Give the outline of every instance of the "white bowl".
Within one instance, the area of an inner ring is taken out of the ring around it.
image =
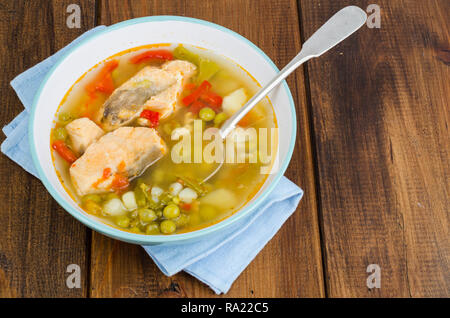
[[[242,209],[223,221],[203,229],[187,233],[171,235],[144,235],[131,233],[108,226],[82,210],[63,188],[52,164],[50,142],[50,134],[54,117],[58,106],[66,93],[78,78],[99,62],[117,53],[127,49],[154,43],[182,43],[202,47],[213,51],[232,60],[244,68],[261,84],[266,83],[279,71],[273,62],[255,45],[235,32],[218,25],[206,21],[189,18],[172,16],[154,16],[125,21],[111,26],[90,36],[75,47],[53,67],[46,77],[36,95],[30,119],[29,134],[32,156],[40,178],[49,192],[63,208],[84,224],[97,231],[119,240],[144,245],[192,241],[225,229],[255,209],[273,189],[284,173],[291,158],[296,136],[296,119],[294,103],[288,87],[285,82],[272,92],[269,96],[275,111],[279,128],[278,167],[270,174],[257,194]]]

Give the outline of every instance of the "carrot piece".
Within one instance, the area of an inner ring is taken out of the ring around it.
[[[155,50],[147,51],[132,57],[129,61],[133,64],[137,64],[148,60],[173,60],[173,55],[171,51],[167,50],[161,50],[163,49],[159,50]]]
[[[150,122],[150,126],[151,128],[155,128],[158,126],[159,122],[160,113],[158,112],[153,111],[149,110],[143,110],[140,115],[140,117],[148,119]]]
[[[115,68],[117,68],[119,63],[115,60],[112,60],[105,63],[98,73],[90,83],[85,87],[91,97],[95,98],[95,94],[97,91],[109,94],[114,90],[114,84],[111,75]]]
[[[209,91],[200,95],[199,99],[203,101],[211,106],[216,109],[220,108],[222,105],[223,98],[219,95],[211,91]]]
[[[196,85],[193,83],[187,83],[184,87],[185,90],[189,90],[190,91],[196,88]]]
[[[60,140],[57,140],[52,143],[52,148],[66,161],[70,164],[71,164],[77,160],[77,156],[74,154],[72,150],[68,148],[64,141]]]
[[[211,88],[211,84],[207,81],[206,80],[202,82],[198,88],[193,91],[190,95],[188,95],[182,99],[183,104],[186,106],[187,106],[194,102],[195,101],[197,101],[201,94],[207,91]]]
[[[207,107],[209,106],[203,102],[199,100],[195,100],[191,105],[189,109],[192,113],[197,114],[202,108]]]
[[[180,208],[185,211],[190,211],[190,210],[192,206],[192,204],[186,203],[180,203]]]
[[[114,178],[111,184],[111,188],[117,191],[123,190],[129,187],[129,182],[128,178],[119,174],[115,174]]]

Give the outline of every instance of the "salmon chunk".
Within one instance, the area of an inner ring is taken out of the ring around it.
[[[80,118],[74,120],[65,126],[67,132],[72,143],[73,149],[80,155],[86,150],[88,146],[97,140],[104,135],[104,131],[91,120],[88,118]]]
[[[189,62],[180,60],[173,61],[170,61],[163,64],[162,69],[172,74],[177,78],[176,83],[165,90],[149,99],[144,106],[144,108],[161,113],[160,114],[160,119],[163,119],[171,115],[177,109],[179,97],[185,84],[191,77],[195,75],[197,67],[193,64]]]
[[[103,128],[107,131],[111,131],[117,128],[128,124],[140,115],[144,108],[144,104],[153,96],[157,95],[176,83],[178,79],[176,72],[167,71],[161,68],[147,66],[115,90],[105,102],[99,111],[98,118]]]
[[[88,194],[111,192],[115,178],[122,177],[130,178],[141,174],[146,168],[154,163],[168,151],[164,142],[153,128],[141,127],[121,127],[112,132],[108,133],[102,137],[96,142],[90,145],[79,159],[74,162],[70,168],[70,175],[74,186],[78,194],[81,196]]]

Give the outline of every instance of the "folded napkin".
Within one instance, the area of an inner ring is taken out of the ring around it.
[[[183,270],[210,286],[217,294],[226,293],[234,281],[265,245],[271,239],[286,220],[295,210],[303,194],[303,190],[283,176],[272,192],[257,209],[219,234],[210,236],[206,239],[191,243],[186,243],[167,246],[163,245],[147,246],[143,247],[163,273],[169,277]],[[50,57],[24,72],[11,81],[11,84],[25,108],[14,120],[2,129],[7,138],[1,145],[1,151],[27,171],[37,177],[37,173],[32,161],[28,141],[28,112],[32,106],[33,98],[46,74],[57,61],[72,47],[86,37],[105,28],[105,26],[99,26],[85,33],[68,45]]]

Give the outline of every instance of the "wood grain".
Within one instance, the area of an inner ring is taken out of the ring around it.
[[[314,134],[317,155],[321,218],[325,255],[327,292],[330,297],[446,297],[450,294],[449,263],[450,248],[449,239],[449,143],[448,137],[450,84],[448,60],[449,42],[450,1],[383,1],[376,2],[381,8],[381,29],[370,29],[365,27],[336,48],[319,59],[309,62],[307,69],[309,78]],[[356,4],[365,9],[371,1],[300,1],[302,22],[306,39],[335,12],[346,5]],[[366,285],[366,267],[373,262],[381,266],[381,289],[368,289]]]
[[[87,295],[87,256],[86,249],[88,232],[85,227],[60,208],[40,182],[2,154],[0,158],[0,201],[2,205],[0,216],[0,231],[2,238],[0,242],[0,297],[81,297]],[[22,111],[23,107],[9,84],[14,77],[66,45],[78,35],[94,26],[94,1],[58,1],[1,1],[0,6],[0,63],[2,67],[2,75],[0,79],[0,94],[2,98],[2,106],[1,127],[6,124]],[[67,29],[66,24],[66,5],[79,2],[83,10],[82,29]],[[68,289],[65,285],[67,264],[80,264],[83,276],[81,289]]]
[[[298,110],[298,136],[295,152],[287,176],[305,190],[305,195],[298,209],[275,237],[263,250],[235,282],[227,297],[324,297],[320,245],[311,149],[303,74],[300,70],[288,80]],[[223,1],[101,1],[99,23],[107,25],[135,17],[155,15],[179,15],[203,19],[214,22],[229,28],[243,35],[260,47],[280,66],[284,65],[300,50],[300,34],[297,7],[296,2],[287,0],[277,1],[247,1],[243,0]],[[183,273],[167,278],[160,272],[140,247],[114,241],[93,232],[92,243],[92,258],[91,297],[142,296],[150,296],[198,297],[215,296],[212,291],[197,280]]]

